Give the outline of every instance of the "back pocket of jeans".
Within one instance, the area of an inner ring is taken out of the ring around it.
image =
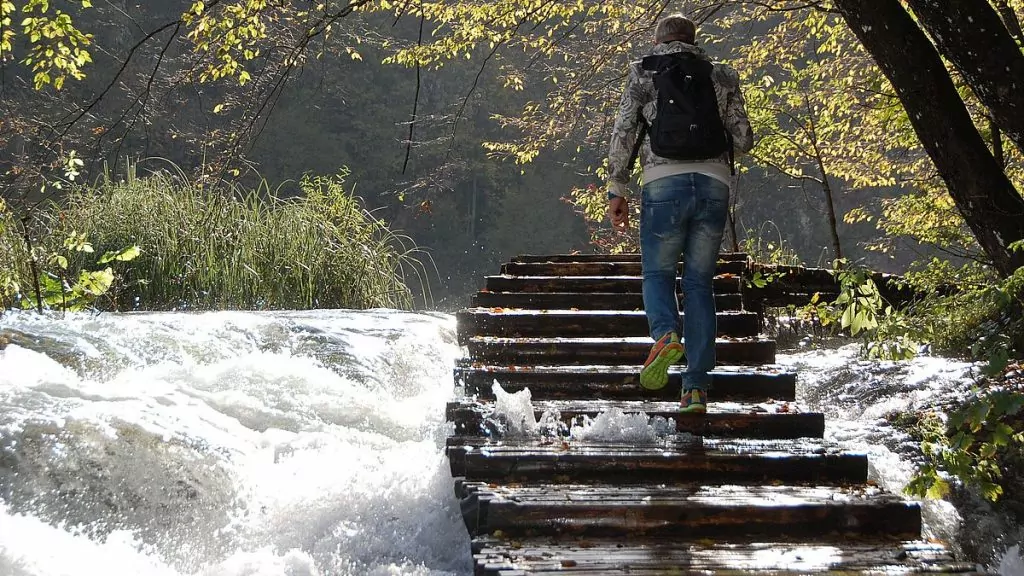
[[[681,222],[680,205],[678,199],[658,202],[645,202],[642,208],[644,221],[642,226],[648,233],[660,238],[668,238],[680,234],[680,226]]]

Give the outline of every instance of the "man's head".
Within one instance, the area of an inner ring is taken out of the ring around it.
[[[658,22],[655,34],[655,43],[665,43],[673,41],[680,41],[689,44],[695,44],[696,28],[694,22],[679,13],[676,13],[665,17]]]

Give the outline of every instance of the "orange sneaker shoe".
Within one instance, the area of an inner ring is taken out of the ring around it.
[[[687,413],[706,413],[707,395],[705,391],[698,389],[692,389],[687,391],[682,395],[680,412]]]
[[[663,388],[667,382],[667,374],[669,367],[679,361],[684,355],[684,349],[677,336],[673,331],[664,336],[654,344],[640,374],[640,383],[642,387],[651,390],[657,390]]]

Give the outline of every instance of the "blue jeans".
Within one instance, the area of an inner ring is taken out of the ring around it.
[[[712,285],[727,216],[730,188],[720,181],[701,173],[686,173],[657,179],[643,186],[640,227],[640,238],[643,279],[642,292],[651,337],[656,341],[670,331],[682,335],[685,345],[687,366],[683,376],[683,391],[694,388],[705,390],[712,384],[709,372],[715,365],[716,312]],[[677,264],[681,256],[684,264],[681,285],[683,295],[684,323],[680,326],[675,289]]]

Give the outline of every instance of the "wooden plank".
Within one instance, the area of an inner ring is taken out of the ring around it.
[[[960,562],[943,546],[922,541],[894,542],[861,542],[846,540],[807,544],[774,539],[768,542],[743,541],[715,542],[708,539],[687,541],[653,539],[640,542],[604,539],[546,538],[504,539],[485,536],[475,538],[471,545],[474,554],[475,574],[479,576],[515,576],[561,574],[580,576],[603,574],[655,575],[684,574],[889,574],[944,573],[977,574],[974,564]]]
[[[642,296],[638,293],[608,293],[540,292],[501,292],[481,291],[473,295],[471,302],[472,307],[501,307],[529,309],[623,310],[643,310]],[[741,294],[715,294],[715,302],[717,311],[737,311],[743,308],[743,299]],[[681,310],[682,296],[678,296]]]
[[[457,331],[460,345],[464,345],[473,336],[531,337],[616,337],[645,336],[649,334],[648,320],[645,312],[548,310],[543,311],[502,308],[472,308],[457,311]],[[722,336],[743,337],[756,336],[760,330],[760,320],[758,315],[750,312],[718,312],[716,316],[717,335]],[[680,314],[681,327],[684,316]]]
[[[649,353],[652,343],[650,338],[617,338],[613,339],[589,338],[507,338],[479,336],[470,338],[466,345],[471,358],[479,362],[498,364],[513,364],[526,365],[535,364],[565,365],[616,364],[642,364]],[[775,364],[776,345],[775,340],[743,339],[717,339],[716,344],[717,364],[750,365]]]
[[[544,437],[492,440],[476,436],[458,436],[449,438],[446,451],[452,475],[466,480],[510,485],[522,483],[622,484],[627,485],[697,482],[707,484],[802,483],[830,484],[863,482],[867,480],[868,464],[866,455],[843,451],[832,444],[817,439],[769,440],[702,438],[683,434],[650,441],[623,442],[566,440]]]
[[[684,367],[676,366],[670,371],[668,384],[662,390],[650,391],[639,386],[640,365],[630,366],[501,366],[477,364],[462,358],[454,370],[456,384],[463,386],[465,395],[488,399],[495,398],[492,388],[495,381],[507,392],[516,392],[528,387],[534,400],[564,400],[576,398],[588,398],[598,400],[678,400],[681,393],[681,372]],[[763,369],[742,371],[737,368],[721,367],[712,372],[713,385],[709,393],[712,401],[758,401],[773,400],[790,401],[795,399],[796,373]]]
[[[649,537],[708,538],[754,536],[805,538],[808,542],[841,535],[910,539],[921,538],[921,517],[919,505],[873,487],[759,486],[723,485],[618,486],[554,485],[503,486],[464,482],[457,487],[464,499],[461,506],[465,522],[471,535],[493,534],[499,531],[508,536],[573,535],[583,537]]]
[[[642,268],[640,262],[565,262],[559,263],[549,262],[527,263],[512,262],[501,265],[501,275],[524,276],[642,276]],[[719,261],[716,267],[716,274],[731,274],[740,275],[746,273],[748,267],[746,261]],[[681,275],[684,264],[680,263],[676,273]]]
[[[544,413],[558,414],[560,420],[567,425],[578,423],[584,418],[593,418],[602,413],[617,410],[625,414],[644,414],[650,418],[659,417],[674,423],[677,431],[698,435],[737,438],[776,439],[821,438],[824,434],[824,417],[822,413],[804,412],[795,404],[787,402],[752,404],[713,402],[709,405],[707,414],[680,414],[678,402],[651,402],[584,400],[532,401],[535,417],[539,420]],[[459,435],[474,434],[486,435],[494,429],[494,402],[466,399],[448,402],[446,409],[446,420],[455,424],[455,433]]]
[[[638,276],[516,276],[499,275],[486,277],[486,289],[493,292],[582,292],[641,293],[642,277]],[[715,293],[741,293],[741,276],[717,276],[713,281],[713,289]]]
[[[520,255],[513,257],[511,261],[517,263],[550,262],[640,262],[640,253],[627,253],[625,254],[569,254],[547,255]],[[729,261],[745,261],[749,260],[749,255],[741,252],[725,252],[719,254],[718,260]]]

